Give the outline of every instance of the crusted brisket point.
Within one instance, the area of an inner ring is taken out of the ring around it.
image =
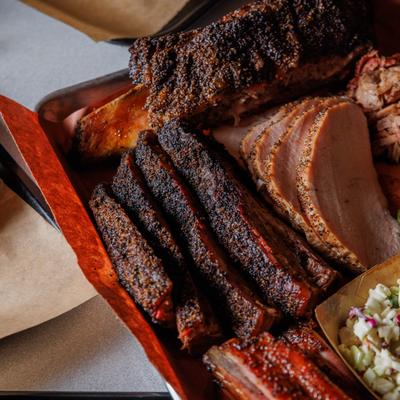
[[[146,106],[149,110],[152,126],[162,126],[164,122],[176,117],[213,122],[246,111],[253,111],[262,104],[280,102],[293,97],[294,92],[304,93],[309,89],[328,83],[334,78],[342,78],[349,62],[358,56],[360,48],[364,48],[370,36],[370,19],[368,2],[361,0],[295,0],[260,0],[248,4],[210,25],[187,33],[170,35],[159,38],[145,38],[136,40],[131,49],[130,72],[133,82],[146,84],[150,91]]]

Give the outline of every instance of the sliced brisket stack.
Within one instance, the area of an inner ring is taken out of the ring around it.
[[[338,277],[338,273],[326,265],[324,261],[313,253],[304,241],[297,234],[271,214],[254,194],[243,184],[235,170],[231,159],[210,141],[199,133],[176,121],[172,121],[164,126],[158,133],[160,144],[170,156],[179,173],[185,178],[197,195],[206,211],[211,225],[218,238],[234,261],[240,266],[242,270],[257,286],[265,299],[271,301],[284,312],[295,317],[303,317],[311,313],[323,289],[330,287]]]
[[[135,159],[145,178],[147,184],[171,223],[178,228],[182,240],[187,247],[193,261],[194,267],[197,273],[210,288],[210,292],[217,301],[221,314],[237,336],[244,337],[252,336],[270,327],[277,319],[279,314],[276,309],[262,304],[252,290],[235,269],[221,247],[216,241],[201,207],[176,171],[169,158],[159,145],[156,136],[151,132],[142,132],[135,150]]]
[[[192,353],[197,353],[222,339],[222,331],[209,303],[192,280],[188,265],[187,258],[183,253],[162,213],[151,194],[140,171],[134,163],[134,154],[127,153],[122,156],[120,165],[113,180],[112,189],[116,197],[128,212],[132,219],[136,220],[142,231],[146,233],[148,238],[163,260],[168,272],[174,283],[174,293],[176,320],[179,337],[185,349]]]
[[[353,62],[366,51],[371,26],[368,0],[260,0],[254,1],[227,15],[217,22],[197,30],[154,38],[137,39],[131,47],[130,74],[134,84],[143,84],[150,89],[146,105],[152,126],[159,127],[173,118],[197,119],[203,123],[219,121],[232,117],[238,119],[242,114],[257,110],[261,105],[281,102],[300,95],[347,75]]]

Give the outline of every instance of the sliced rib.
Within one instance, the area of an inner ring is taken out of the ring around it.
[[[200,204],[195,199],[175,170],[167,155],[159,145],[155,136],[150,132],[142,132],[135,150],[136,161],[144,176],[148,186],[170,220],[172,224],[178,228],[192,258],[194,266],[198,273],[212,290],[211,291],[221,307],[223,315],[228,321],[235,334],[242,337],[252,336],[270,327],[277,319],[279,314],[274,308],[264,306],[252,292],[252,290],[233,267],[231,262],[214,239],[214,235],[208,226]]]
[[[236,338],[229,341],[218,347],[211,348],[202,359],[213,374],[223,384],[228,383],[228,389],[235,385],[232,391],[234,397],[241,388],[258,393],[262,393],[265,397],[256,397],[254,398],[281,399],[291,399],[302,398],[318,400],[322,399],[337,400],[350,398],[329,379],[314,363],[293,346],[287,345],[283,341],[274,339],[270,334],[264,333],[244,343]],[[278,393],[274,397],[274,389]],[[240,394],[236,398],[241,399]]]
[[[149,315],[154,322],[166,325],[173,325],[175,318],[173,310],[172,290],[173,286],[165,270],[163,263],[155,254],[153,250],[123,209],[109,194],[106,185],[99,184],[94,190],[89,204],[102,237],[121,284],[135,300]]]
[[[321,291],[312,284],[302,264],[304,260],[297,253],[275,227],[284,227],[265,208],[258,198],[244,185],[237,175],[232,160],[217,145],[189,127],[176,121],[172,121],[164,126],[158,133],[160,143],[171,158],[178,171],[185,177],[199,198],[207,213],[211,225],[219,240],[233,259],[259,288],[264,298],[271,300],[286,313],[298,317],[306,315],[310,313]],[[299,237],[297,242],[304,244]]]
[[[134,162],[134,155],[130,153],[125,153],[122,158],[116,174],[113,179],[112,189],[115,196],[128,212],[138,223],[162,258],[174,283],[174,294],[176,318],[179,337],[183,344],[183,348],[192,353],[197,353],[220,341],[222,334],[219,324],[206,299],[195,285],[189,271],[186,258],[176,240],[168,224],[146,185],[144,178]]]
[[[400,251],[400,233],[399,224],[391,217],[387,208],[387,202],[378,183],[376,172],[373,165],[366,119],[360,107],[349,102],[333,106],[319,116],[310,131],[297,175],[298,195],[302,208],[313,227],[320,237],[331,249],[332,255],[345,264],[354,272],[362,272],[366,269],[387,259]]]
[[[229,395],[228,398],[236,400],[247,400],[251,399],[258,400],[308,400],[309,398],[297,382],[282,372],[280,366],[272,362],[262,362],[256,361],[252,353],[241,349],[238,339],[233,339],[220,346],[213,346],[203,357],[203,362],[223,389],[227,391]]]
[[[304,354],[308,358],[314,362],[333,382],[340,382],[340,386],[346,388],[346,391],[351,395],[353,399],[362,399],[364,392],[362,387],[352,373],[346,366],[340,358],[335,352],[320,335],[316,330],[318,325],[312,321],[311,322],[298,324],[289,328],[283,332],[280,338],[290,345],[294,346]]]

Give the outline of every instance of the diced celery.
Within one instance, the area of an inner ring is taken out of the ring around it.
[[[373,371],[374,371],[376,375],[380,377],[384,375],[386,370],[386,367],[381,365],[375,365],[373,369]]]
[[[384,339],[386,343],[390,343],[389,342],[392,336],[392,327],[387,325],[383,325],[383,326],[378,327],[377,331],[380,338]]]
[[[398,295],[399,293],[399,286],[394,286],[390,287],[390,288],[392,295]]]
[[[372,327],[372,326],[363,319],[358,319],[356,323],[354,325],[354,334],[361,340],[363,340],[366,335],[371,331]]]
[[[364,354],[357,346],[353,345],[351,347],[351,353],[353,361],[352,365],[353,365],[356,370],[360,372],[364,371],[366,369],[364,363],[363,364]]]
[[[373,314],[375,313],[380,314],[380,313],[382,310],[382,305],[380,301],[373,297],[369,296],[366,303],[366,308],[369,312]]]
[[[342,344],[341,344],[338,346],[339,350],[344,357],[347,361],[349,364],[353,366],[353,361],[352,354],[350,350],[346,345]]]
[[[372,368],[368,368],[365,372],[363,376],[364,381],[370,386],[372,387],[373,382],[378,378],[378,377]]]
[[[396,389],[392,391],[385,394],[382,399],[385,400],[400,400],[400,392],[398,388],[396,388]]]
[[[368,349],[367,350],[363,350],[364,357],[363,360],[363,364],[365,368],[369,367],[372,363],[374,359],[374,352]]]
[[[384,378],[377,378],[372,385],[373,389],[381,395],[383,395],[391,391],[395,388],[395,384],[389,380]]]
[[[391,302],[392,307],[398,309],[399,307],[399,298],[398,294],[396,295],[392,295],[389,297],[389,301]]]

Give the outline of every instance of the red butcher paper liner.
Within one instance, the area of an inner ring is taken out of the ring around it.
[[[74,173],[64,161],[64,167],[51,143],[53,138],[47,136],[39,123],[38,114],[3,96],[0,96],[0,112],[24,161],[27,165],[49,206],[62,232],[76,254],[80,266],[85,276],[98,292],[110,305],[142,345],[149,360],[183,400],[196,400],[211,399],[217,396],[215,387],[200,359],[196,359],[179,350],[179,344],[172,336],[159,329],[153,329],[133,300],[120,284],[103,244],[83,203],[69,177]]]

